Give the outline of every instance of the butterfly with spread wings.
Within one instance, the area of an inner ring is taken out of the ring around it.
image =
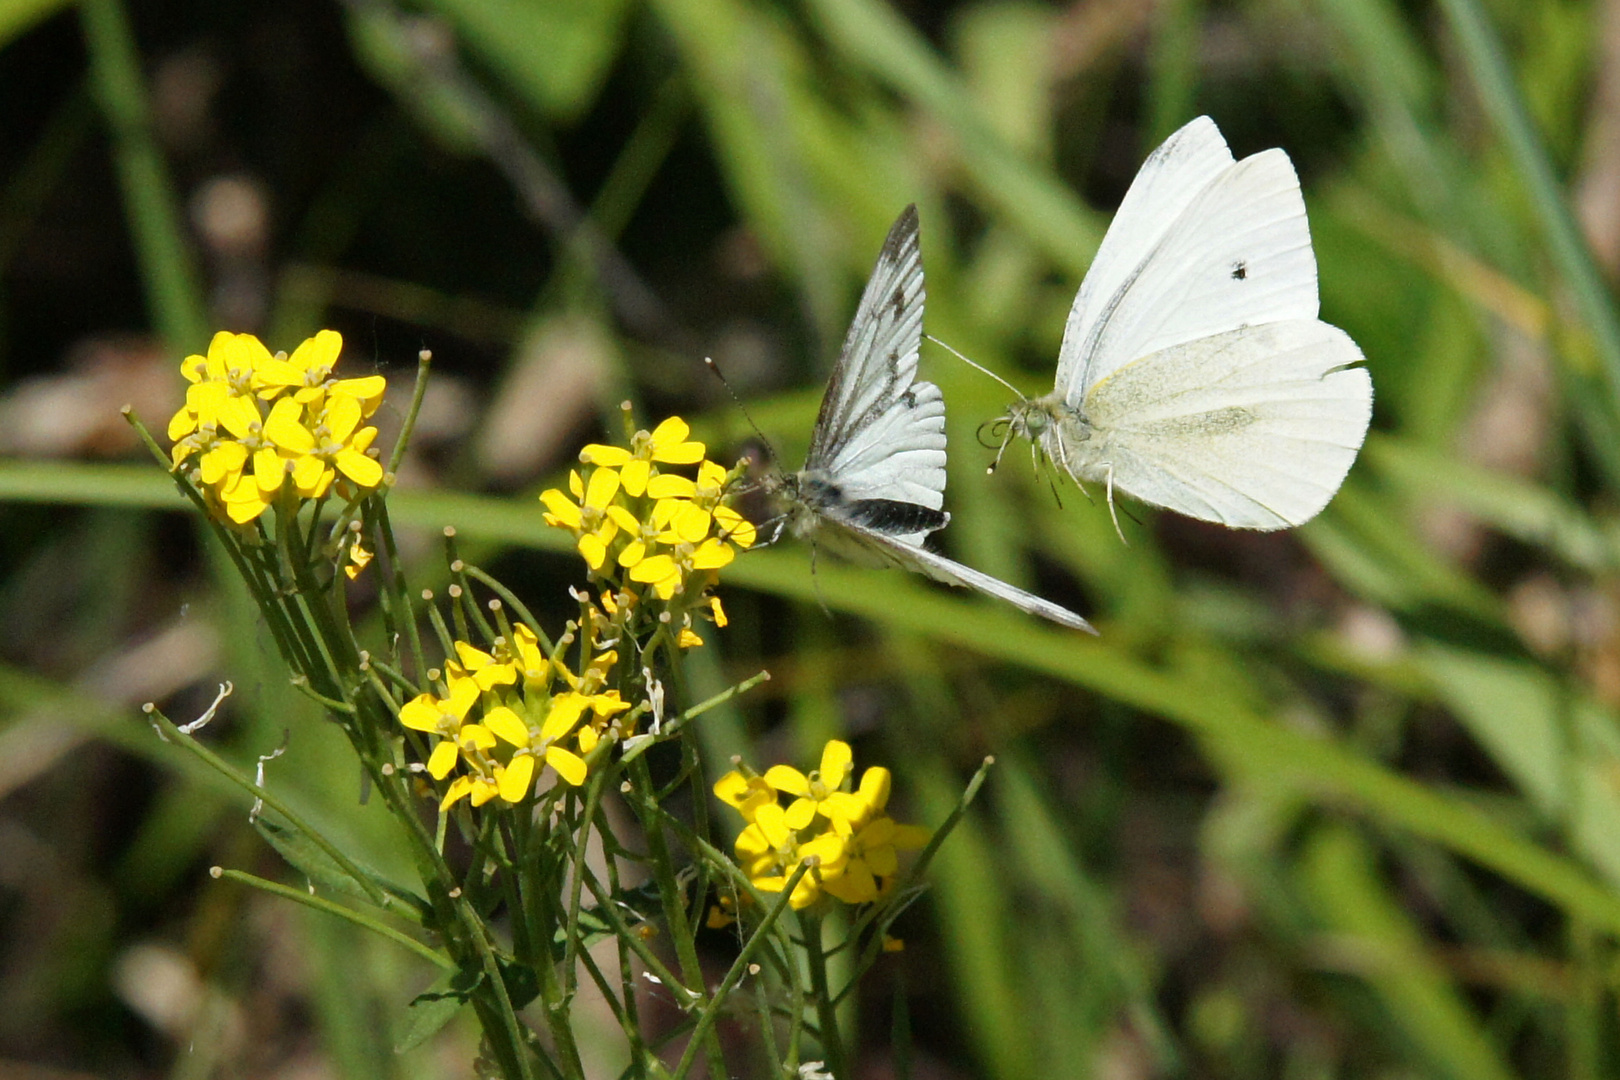
[[[1105,484],[1111,505],[1115,489],[1146,502],[1234,528],[1269,530],[1295,526],[1315,516],[1337,491],[1358,453],[1370,420],[1372,389],[1361,352],[1345,332],[1319,320],[1316,263],[1299,183],[1286,152],[1274,148],[1236,161],[1213,121],[1201,116],[1175,132],[1149,156],[1134,179],[1083,280],[1068,317],[1052,394],[1016,402],[1002,419],[1002,451],[1016,434],[1075,479]]]
[[[935,384],[915,380],[922,330],[924,283],[915,206],[908,206],[889,232],[849,330],[822,402],[804,469],[796,473],[773,475],[766,487],[786,504],[786,525],[793,534],[860,564],[905,568],[952,585],[972,588],[1068,627],[1096,632],[1086,620],[1062,607],[924,548],[924,538],[947,523],[950,515],[942,509],[946,474],[945,412],[942,394]]]

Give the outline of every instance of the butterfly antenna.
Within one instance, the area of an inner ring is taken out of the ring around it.
[[[712,357],[705,357],[704,362],[713,375],[720,381],[760,441],[772,466],[780,470],[781,466],[775,454],[773,446],[753,420],[742,400],[729,382],[721,372]]]
[[[999,375],[973,360],[943,341],[925,333],[924,338],[942,347],[970,366],[1000,383],[1017,396],[1021,400],[1028,400],[1023,393]]]

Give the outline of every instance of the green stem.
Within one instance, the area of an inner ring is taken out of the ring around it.
[[[457,966],[452,959],[409,936],[389,926],[353,910],[302,890],[291,888],[241,871],[215,868],[215,877],[236,881],[320,911],[339,917],[391,940],[444,970],[456,970]]]
[[[801,863],[795,870],[758,927],[751,936],[704,1008],[683,1055],[673,1075],[673,1080],[683,1080],[688,1074],[699,1046],[707,1037],[720,1016],[726,999],[753,965],[753,960],[782,914],[788,907],[793,893],[800,880],[810,870],[809,863]]]
[[[800,912],[799,918],[811,980],[811,987],[816,1006],[821,1047],[827,1070],[837,1080],[850,1080],[837,1020],[836,1007],[830,991],[825,953],[822,944],[822,920],[820,915]]]

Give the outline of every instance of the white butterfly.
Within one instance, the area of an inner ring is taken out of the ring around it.
[[[952,585],[970,587],[1066,626],[1096,632],[1086,620],[1068,610],[924,548],[924,538],[947,523],[950,515],[942,509],[946,472],[944,402],[938,386],[915,380],[922,330],[924,287],[915,206],[908,206],[891,228],[859,305],[823,399],[803,471],[769,478],[766,486],[787,504],[786,524],[795,535],[859,563],[907,568]]]
[[[1361,352],[1345,332],[1318,320],[1317,271],[1299,183],[1286,152],[1272,149],[1235,161],[1213,120],[1200,116],[1173,134],[1147,159],[1131,185],[1084,279],[1067,320],[1053,394],[1018,401],[1002,419],[1001,452],[1014,435],[1032,439],[1032,452],[1056,462],[1078,482],[1104,482],[1111,512],[1116,489],[1145,502],[1232,527],[1268,530],[1299,525],[1316,515],[1337,491],[1357,454],[1370,421],[1372,389]]]

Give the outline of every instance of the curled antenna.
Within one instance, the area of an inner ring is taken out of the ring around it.
[[[780,471],[781,467],[771,443],[764,435],[749,413],[745,405],[730,383],[721,372],[713,358],[705,356],[704,362],[713,375],[720,381],[759,439],[772,466]]]
[[[1025,395],[1009,382],[992,371],[973,360],[943,341],[928,334],[922,335],[928,340],[942,347],[970,366],[1000,383],[1015,394],[1021,400],[1028,400]]]
[[[995,450],[1004,445],[1006,432],[1011,422],[1010,418],[1003,416],[980,424],[975,433],[976,440],[981,447],[988,450]]]

